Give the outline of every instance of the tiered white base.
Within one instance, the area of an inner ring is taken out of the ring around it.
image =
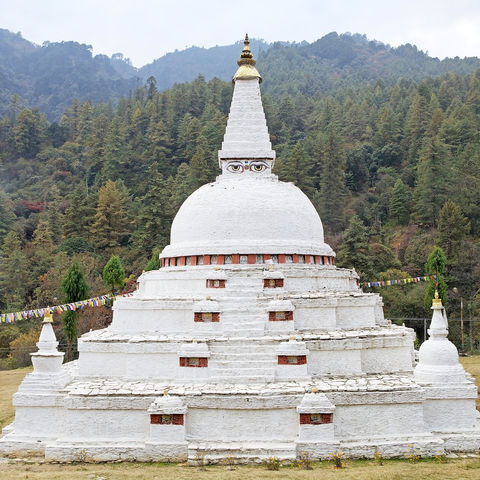
[[[264,265],[239,265],[175,267],[143,274],[136,295],[115,301],[113,324],[109,328],[85,334],[79,341],[80,361],[27,376],[14,398],[16,421],[4,430],[0,445],[0,451],[43,451],[46,458],[62,461],[82,460],[197,461],[201,458],[213,462],[232,457],[235,462],[255,462],[274,456],[289,460],[306,451],[314,458],[324,458],[339,449],[352,457],[372,457],[377,450],[386,457],[405,456],[412,451],[429,456],[446,451],[477,451],[480,446],[480,428],[475,408],[476,388],[472,380],[434,383],[416,381],[413,372],[413,331],[391,324],[383,318],[380,296],[360,292],[354,272],[330,266],[287,264],[271,268]],[[280,278],[285,282],[282,288],[267,288],[265,279]],[[198,322],[203,312],[218,316],[218,321]],[[207,280],[225,280],[224,288],[209,288]],[[288,313],[278,321],[275,312]]]

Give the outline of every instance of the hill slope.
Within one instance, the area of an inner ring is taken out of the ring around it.
[[[30,108],[37,108],[51,120],[58,120],[63,111],[71,105],[73,99],[99,101],[117,100],[145,82],[151,76],[155,76],[157,89],[161,92],[177,83],[191,81],[200,74],[208,80],[215,77],[229,82],[235,69],[234,61],[241,51],[241,42],[231,45],[208,48],[193,47],[168,54],[137,70],[120,54],[115,54],[110,58],[104,55],[92,56],[90,46],[73,42],[45,43],[41,46],[34,45],[16,34],[0,29],[0,116],[8,111],[13,94],[18,94],[21,103]],[[312,43],[290,44],[281,41],[270,45],[261,40],[252,40],[251,46],[258,63],[259,69],[266,79],[264,91],[274,96],[300,93],[306,95],[330,95],[340,88],[351,88],[380,81],[391,84],[402,78],[417,80],[450,72],[463,76],[471,73],[480,68],[480,60],[476,57],[439,60],[431,57],[409,44],[394,48],[377,41],[370,41],[363,35],[338,34],[333,32]]]

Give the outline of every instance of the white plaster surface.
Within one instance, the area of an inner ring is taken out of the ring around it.
[[[2,432],[0,452],[35,450],[45,452],[46,458],[62,461],[77,460],[86,453],[89,460],[169,460],[194,462],[198,452],[214,462],[232,456],[238,461],[258,461],[274,456],[291,460],[304,450],[322,459],[339,448],[351,457],[371,456],[378,450],[385,456],[405,456],[413,443],[421,455],[435,455],[439,451],[477,451],[480,446],[480,423],[475,409],[476,387],[459,365],[455,347],[447,340],[448,322],[442,310],[435,308],[428,341],[421,346],[418,365],[413,373],[413,330],[391,324],[383,316],[381,296],[360,291],[356,272],[331,265],[289,264],[246,264],[166,267],[140,276],[138,289],[132,296],[116,299],[112,326],[83,335],[79,340],[79,360],[60,367],[62,356],[50,325],[43,328],[38,352],[32,355],[35,370],[25,378],[14,398],[16,420]],[[173,222],[171,244],[163,250],[161,257],[225,254],[294,254],[335,255],[324,239],[322,222],[309,199],[295,185],[281,182],[270,172],[275,157],[268,135],[257,80],[237,80],[228,124],[219,158],[223,173],[215,182],[201,187],[186,200]],[[326,410],[334,412],[332,425],[299,425],[299,412],[312,413]],[[150,413],[184,413],[184,425],[151,425]],[[268,313],[271,309],[294,310],[294,322],[269,322]],[[220,311],[220,322],[208,324],[194,322],[195,311]],[[179,357],[208,357],[208,367],[179,367]],[[278,355],[307,355],[306,365],[278,365]],[[282,289],[264,289],[263,279],[279,275],[285,281]],[[206,288],[206,279],[225,279],[225,288]],[[228,167],[236,160],[243,161],[240,175]]]

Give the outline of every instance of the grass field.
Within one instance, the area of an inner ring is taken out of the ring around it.
[[[25,375],[31,371],[32,367],[13,370],[0,371],[0,428],[2,428],[11,422],[14,417],[14,410],[12,406],[12,395],[17,391],[18,387]]]
[[[480,480],[480,458],[470,456],[459,458],[450,458],[444,463],[440,463],[435,459],[422,459],[414,464],[406,460],[385,460],[381,466],[372,460],[347,461],[344,469],[334,469],[329,462],[313,463],[313,470],[305,470],[291,466],[282,466],[279,471],[269,471],[263,466],[235,466],[230,469],[226,466],[206,466],[203,471],[200,467],[190,467],[183,464],[142,463],[68,464],[47,463],[40,458],[16,459],[0,458],[0,477],[9,480],[78,480],[228,480],[238,479],[247,480],[277,479],[294,480],[318,479],[369,480]],[[13,419],[14,413],[10,398],[25,375],[31,368],[9,371],[0,371],[0,425],[3,427]],[[477,386],[480,386],[480,356],[461,357],[462,365],[476,378]]]

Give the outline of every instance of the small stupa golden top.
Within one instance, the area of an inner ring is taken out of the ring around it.
[[[442,307],[442,301],[440,297],[439,296],[437,288],[435,291],[435,296],[433,300],[432,301],[432,307]]]
[[[240,58],[237,62],[239,67],[233,78],[233,82],[239,79],[246,80],[258,78],[260,83],[262,81],[261,77],[255,66],[256,62],[253,57],[252,53],[249,46],[249,40],[247,33],[244,40],[244,47],[241,54]]]

